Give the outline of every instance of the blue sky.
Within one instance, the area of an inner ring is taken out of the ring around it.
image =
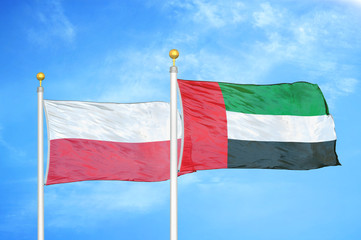
[[[1,28],[0,49],[1,80],[0,85],[0,239],[36,239],[37,223],[37,87],[36,72],[43,71],[47,78],[43,81],[45,99],[124,102],[169,101],[169,67],[171,63],[168,53],[170,49],[177,48],[180,54],[177,64],[182,79],[264,84],[285,82],[306,81],[319,84],[328,102],[335,121],[338,139],[337,152],[342,166],[309,171],[263,170],[218,170],[202,171],[179,178],[179,239],[250,239],[254,240],[361,239],[361,150],[360,137],[361,71],[361,0],[251,1],[224,0],[220,1],[193,0],[147,1],[57,1],[59,0],[0,1],[0,24]],[[45,239],[169,239],[169,182],[146,183],[95,181],[56,185],[45,187]]]

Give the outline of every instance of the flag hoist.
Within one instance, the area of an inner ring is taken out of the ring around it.
[[[40,81],[40,85],[37,89],[38,101],[38,240],[44,240],[44,166],[44,162],[43,139],[43,94],[44,90],[42,86],[42,82],[45,78],[44,73],[40,72],[35,77]]]
[[[177,228],[178,224],[177,199],[177,178],[178,174],[177,159],[177,77],[178,69],[175,65],[175,60],[179,57],[179,53],[175,48],[169,51],[169,55],[173,60],[173,66],[170,67],[170,96],[171,94],[170,103],[170,112],[171,116],[170,119],[171,123],[170,140],[170,240],[177,240],[178,234]]]

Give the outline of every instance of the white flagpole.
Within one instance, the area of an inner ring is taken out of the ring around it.
[[[178,240],[178,213],[177,204],[178,206],[177,197],[177,177],[178,173],[177,160],[177,76],[178,70],[175,64],[175,59],[179,56],[179,52],[175,49],[173,49],[169,52],[169,56],[173,59],[173,66],[170,67],[170,73],[171,89],[170,93],[171,97],[170,104],[171,123],[170,140],[170,240]]]
[[[40,85],[37,89],[38,101],[38,240],[44,240],[44,177],[43,168],[44,164],[43,143],[43,94],[44,90],[41,84],[45,77],[44,73],[39,72],[36,77],[40,81]]]

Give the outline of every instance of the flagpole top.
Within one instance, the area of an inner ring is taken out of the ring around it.
[[[42,81],[45,79],[45,74],[41,72],[39,72],[36,76],[36,77],[40,82],[40,88],[41,86]]]
[[[175,59],[178,58],[179,54],[178,50],[174,49],[172,49],[171,51],[170,49],[169,55],[171,59],[172,57],[173,61],[173,66],[175,66]]]

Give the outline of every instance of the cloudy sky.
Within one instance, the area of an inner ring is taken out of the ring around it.
[[[45,99],[120,102],[169,101],[169,67],[172,62],[168,55],[169,49],[176,48],[181,52],[178,60],[179,78],[186,79],[260,84],[305,81],[319,84],[327,100],[336,124],[338,156],[342,166],[308,171],[266,170],[217,170],[203,171],[179,177],[179,239],[190,240],[196,239],[309,240],[361,239],[361,144],[359,140],[361,109],[361,0],[310,0],[248,1],[226,0],[221,1],[191,0],[115,1],[5,0],[0,2],[0,69],[1,73],[0,90],[0,239],[37,239],[37,87],[36,72],[43,71],[47,78],[43,81]],[[53,240],[62,239],[169,239],[169,181],[153,183],[95,181],[45,186],[45,238]]]

